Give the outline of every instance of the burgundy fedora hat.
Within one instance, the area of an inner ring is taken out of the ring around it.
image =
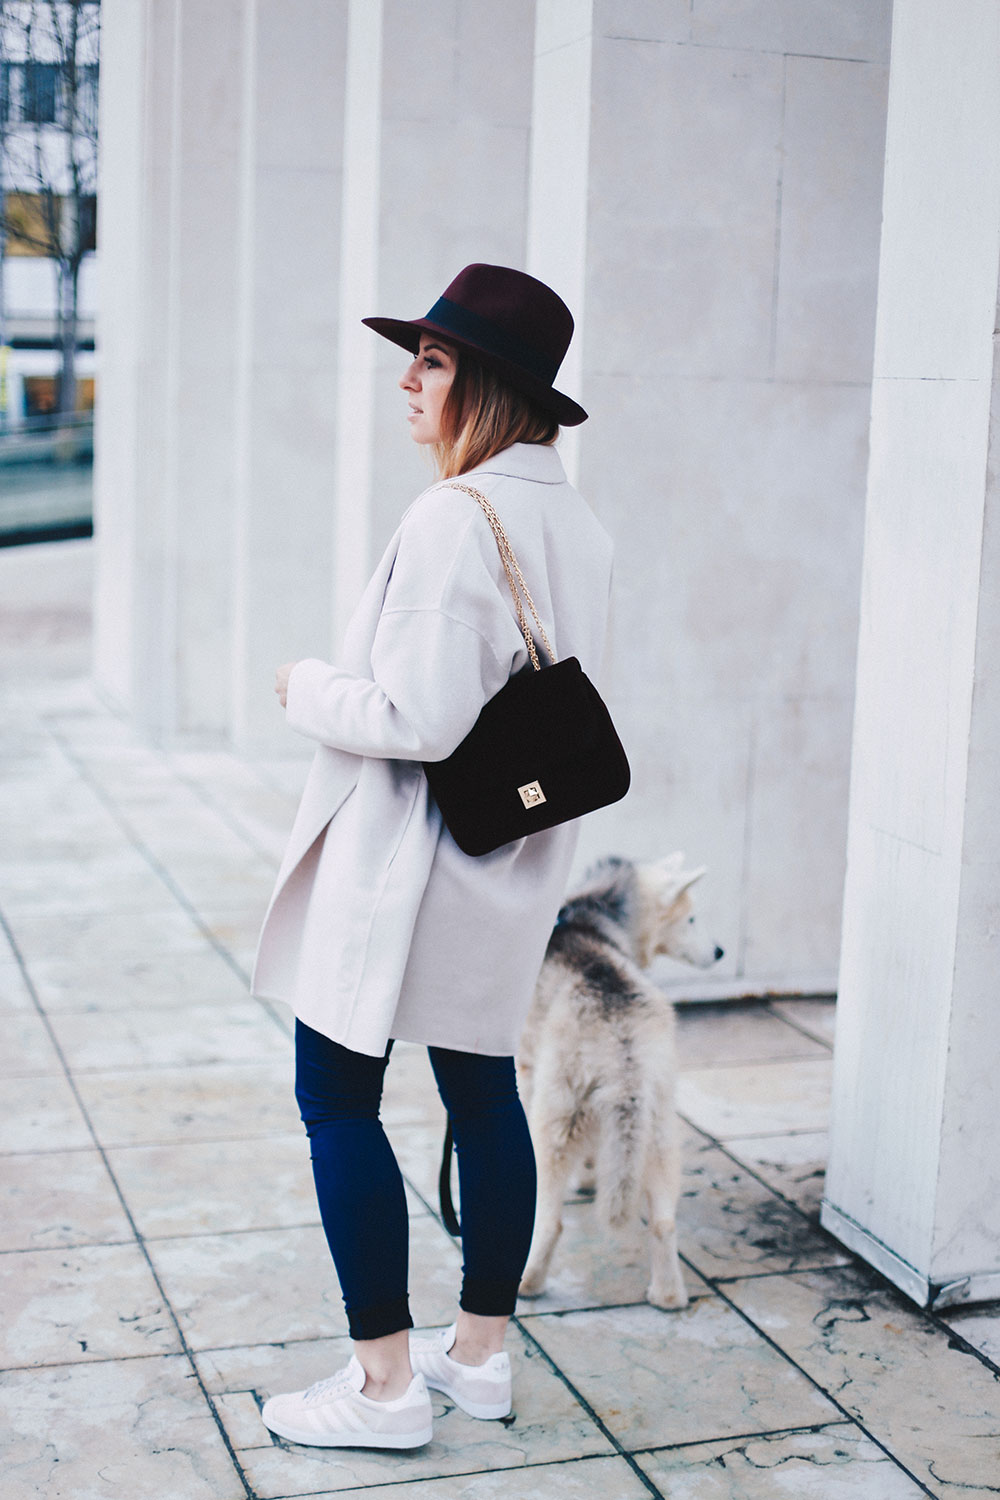
[[[588,415],[576,402],[552,387],[575,327],[569,309],[554,291],[536,278],[513,268],[473,263],[462,270],[426,315],[411,321],[367,316],[362,323],[415,355],[422,332],[439,333],[446,341],[472,353],[564,426],[579,425]]]

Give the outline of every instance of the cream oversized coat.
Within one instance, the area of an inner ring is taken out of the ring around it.
[[[255,994],[286,1001],[305,1024],[355,1051],[381,1056],[390,1037],[494,1056],[513,1054],[560,902],[576,840],[576,824],[563,825],[478,857],[463,855],[443,826],[419,762],[446,758],[468,732],[485,702],[528,660],[493,534],[477,502],[444,482],[425,491],[406,512],[347,628],[340,666],[309,659],[295,665],[288,684],[287,719],[292,728],[319,742],[261,933],[253,980]],[[567,479],[557,452],[549,446],[516,444],[462,478],[489,496],[502,520],[557,656],[578,656],[586,673],[597,676],[604,641],[611,572],[611,540]]]

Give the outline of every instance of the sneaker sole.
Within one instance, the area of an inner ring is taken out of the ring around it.
[[[487,1404],[473,1403],[466,1400],[452,1387],[442,1382],[438,1382],[425,1374],[425,1382],[429,1389],[435,1390],[449,1397],[459,1408],[472,1417],[483,1420],[496,1420],[508,1416],[512,1409],[512,1398],[502,1402]]]
[[[410,1449],[426,1445],[433,1438],[433,1425],[429,1424],[425,1429],[413,1434],[373,1433],[364,1434],[346,1433],[322,1437],[315,1433],[296,1429],[286,1424],[269,1422],[264,1424],[274,1434],[301,1445],[323,1447],[387,1448],[397,1450]]]

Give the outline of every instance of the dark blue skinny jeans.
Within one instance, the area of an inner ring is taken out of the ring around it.
[[[313,1171],[321,1217],[343,1293],[351,1337],[362,1341],[413,1327],[408,1304],[408,1215],[402,1176],[379,1117],[383,1080],[393,1043],[381,1059],[352,1052],[298,1021],[296,1025],[296,1099],[310,1140]],[[460,1307],[483,1316],[512,1314],[532,1235],[536,1187],[534,1154],[516,1084],[513,1058],[464,1053],[433,1047],[428,1050],[440,1096],[451,1119],[458,1162],[464,1266]]]

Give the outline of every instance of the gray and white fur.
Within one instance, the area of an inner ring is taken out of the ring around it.
[[[608,857],[594,866],[563,907],[551,937],[518,1054],[518,1074],[538,1164],[538,1201],[535,1232],[520,1294],[530,1298],[543,1292],[552,1255],[562,1229],[562,1203],[572,1182],[592,1169],[598,1210],[607,1226],[619,1228],[638,1220],[645,1199],[650,1241],[651,1276],[646,1299],[657,1307],[679,1309],[688,1303],[677,1253],[675,1212],[680,1189],[680,1126],[675,1112],[676,1066],[673,1007],[643,971],[660,952],[706,968],[722,957],[722,949],[700,934],[690,891],[705,869],[685,870],[682,853],[649,864]]]

